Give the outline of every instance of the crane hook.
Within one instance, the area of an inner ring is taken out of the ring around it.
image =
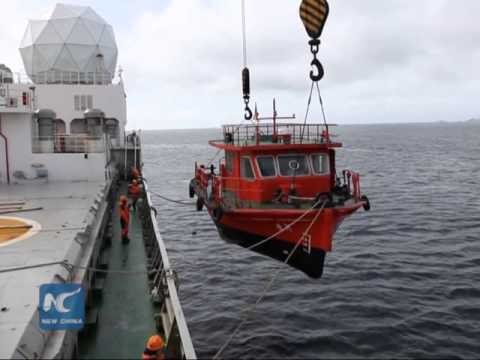
[[[312,81],[316,82],[322,79],[324,75],[324,70],[322,65],[319,60],[315,57],[314,58],[311,63],[311,67],[312,65],[315,69],[317,73],[315,74],[314,70],[310,71],[310,77]]]
[[[253,114],[251,110],[248,105],[247,103],[245,109],[245,114],[244,116],[245,120],[251,120],[253,116]]]

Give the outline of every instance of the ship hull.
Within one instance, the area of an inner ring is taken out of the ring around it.
[[[291,209],[287,210],[283,209],[261,210],[257,209],[239,209],[219,212],[218,208],[207,207],[208,210],[218,229],[219,233],[224,240],[234,243],[246,248],[251,248],[256,252],[284,262],[292,251],[295,249],[287,264],[301,271],[313,278],[321,278],[323,271],[325,254],[332,249],[332,240],[336,230],[346,216],[354,212],[361,205],[355,204],[354,206],[337,209],[333,208],[315,209],[305,215],[306,210]],[[270,240],[260,243],[268,238]],[[303,214],[304,217],[297,221]]]
[[[289,260],[288,265],[301,271],[310,277],[315,278],[321,278],[323,271],[325,256],[325,251],[318,249],[311,249],[310,253],[306,253],[300,245]],[[254,245],[266,239],[264,237],[248,232],[233,228],[217,223],[217,228],[220,235],[225,241],[231,242],[246,248]],[[295,245],[287,241],[275,238],[252,249],[254,251],[280,261],[284,262],[288,256],[294,249]]]

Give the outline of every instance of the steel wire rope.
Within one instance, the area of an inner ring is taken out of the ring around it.
[[[308,120],[309,111],[311,104],[312,97],[314,85],[314,81],[312,81],[312,82],[308,99],[307,103],[307,107],[304,119],[303,128],[302,126],[302,131],[300,139],[300,143],[302,144],[303,143],[304,131],[306,126],[307,118]]]
[[[277,232],[265,239],[261,241],[246,248],[247,250],[251,250],[271,240],[280,234],[289,229],[295,224],[300,221],[316,208],[315,207],[319,205],[321,201],[321,199],[319,199],[314,205],[300,216],[290,223],[288,224]],[[317,212],[317,217],[320,212],[322,212],[325,205],[325,201],[321,209]]]
[[[263,299],[271,288],[278,275],[284,268],[279,268],[273,275],[254,304],[244,309],[242,313],[246,314],[243,319],[236,327],[230,336],[227,340],[217,352],[212,359],[218,359],[222,353],[228,346],[240,329],[249,319],[249,315],[254,311],[256,307]],[[287,257],[283,263],[288,265],[288,262],[304,239],[305,235],[309,232],[311,228],[322,212],[324,208],[327,201],[324,201],[321,207],[307,228],[302,234],[292,250]]]
[[[321,107],[321,109],[323,117],[324,125],[327,126],[326,116],[325,113],[323,101],[320,90],[318,82],[316,82],[316,86],[319,100]]]
[[[77,269],[90,271],[94,272],[110,274],[127,275],[137,275],[153,273],[156,271],[138,270],[139,271],[124,270],[109,270],[92,267],[76,265],[72,264],[65,260],[62,261],[50,262],[24,266],[10,268],[4,269],[0,269],[0,274],[25,270],[47,267],[51,266],[60,265],[64,266],[67,270],[72,269]]]

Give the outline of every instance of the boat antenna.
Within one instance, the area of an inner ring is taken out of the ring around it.
[[[246,30],[246,25],[245,4],[245,0],[242,0],[241,2],[242,10],[241,8],[242,18],[242,25],[243,47],[243,62],[242,79],[242,83],[243,97],[245,105],[245,114],[244,116],[245,120],[252,120],[253,114],[249,106],[250,96],[250,77],[249,70],[247,66],[247,53]]]
[[[327,0],[303,0],[300,6],[300,17],[310,38],[309,42],[310,50],[314,57],[310,64],[315,70],[311,70],[309,75],[312,82],[310,90],[304,122],[301,135],[301,141],[302,143],[307,120],[314,87],[316,87],[322,112],[327,139],[329,138],[328,129],[323,103],[318,82],[324,77],[324,69],[317,57],[319,51],[320,37],[329,14],[329,5]]]

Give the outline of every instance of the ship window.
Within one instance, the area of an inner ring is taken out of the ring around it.
[[[261,175],[264,177],[271,177],[276,176],[276,171],[274,159],[272,156],[259,156],[255,159],[257,159],[258,166],[260,170]]]
[[[313,171],[317,174],[328,174],[329,172],[329,166],[328,155],[326,154],[312,154],[311,157],[313,167]]]
[[[93,107],[93,100],[92,95],[87,95],[87,107],[88,109],[92,109]]]
[[[226,151],[225,154],[225,168],[228,173],[228,174],[232,174],[233,170],[234,154],[234,153],[230,151]]]
[[[251,179],[255,178],[254,174],[249,157],[242,157],[241,160],[240,173],[241,177]]]
[[[93,99],[92,95],[75,95],[74,98],[74,107],[75,111],[84,111],[88,109],[92,109],[93,107]]]
[[[282,176],[294,176],[309,175],[309,169],[307,161],[305,155],[279,155],[278,158],[279,169]]]

